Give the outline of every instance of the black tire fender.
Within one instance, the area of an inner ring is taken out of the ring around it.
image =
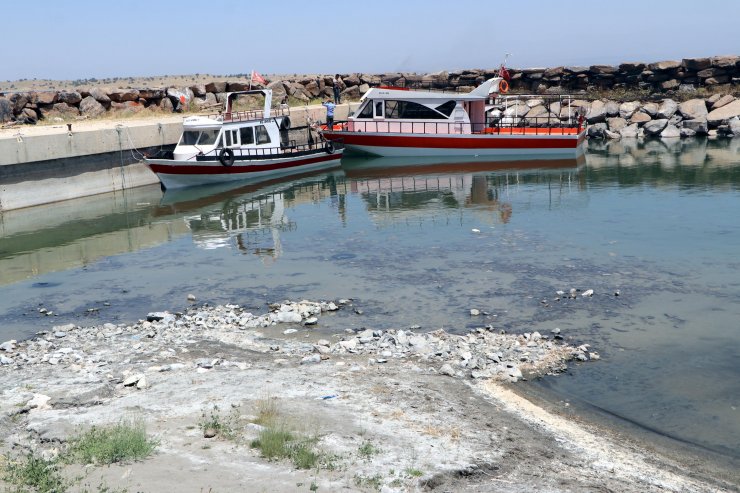
[[[334,145],[332,141],[327,141],[325,147],[325,149],[328,154],[333,154],[335,150],[335,149]]]
[[[224,166],[232,166],[234,163],[234,153],[232,149],[228,148],[223,148],[219,153],[218,157],[220,162]]]

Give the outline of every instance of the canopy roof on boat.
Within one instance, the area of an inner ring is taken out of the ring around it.
[[[485,81],[479,86],[469,93],[461,93],[411,90],[403,88],[385,87],[378,87],[372,88],[366,92],[361,101],[368,99],[383,100],[397,100],[416,101],[429,100],[436,101],[440,100],[475,101],[486,100],[491,93],[498,93],[501,77],[495,77]]]

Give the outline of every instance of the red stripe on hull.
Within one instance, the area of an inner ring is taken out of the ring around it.
[[[545,135],[535,138],[527,136],[515,137],[492,136],[488,135],[474,138],[464,137],[396,136],[379,134],[373,135],[359,133],[341,132],[324,132],[325,137],[330,140],[343,139],[344,145],[411,148],[468,149],[561,149],[576,148],[581,140],[577,135],[555,138]]]
[[[337,160],[341,159],[341,153],[337,153],[318,157],[288,161],[282,161],[278,163],[268,164],[243,165],[238,163],[228,167],[216,162],[217,165],[199,165],[193,164],[177,165],[175,164],[171,165],[148,163],[151,170],[156,173],[161,173],[177,175],[208,175],[231,174],[245,174],[277,170],[283,170],[326,161]]]

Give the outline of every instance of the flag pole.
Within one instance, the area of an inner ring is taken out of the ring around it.
[[[249,90],[251,90],[253,77],[254,73],[254,70],[252,70],[250,76],[249,86]]]

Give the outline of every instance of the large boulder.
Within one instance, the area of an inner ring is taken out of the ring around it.
[[[250,83],[247,81],[237,81],[233,82],[227,82],[227,92],[232,92],[245,91],[250,90]]]
[[[728,125],[731,132],[734,137],[736,137],[740,136],[740,117],[736,116],[729,120]]]
[[[34,109],[30,108],[24,108],[19,115],[17,119],[23,123],[30,124],[36,124],[38,120],[38,114]]]
[[[607,138],[607,128],[605,123],[597,123],[588,126],[587,131],[587,135],[589,138],[602,139]]]
[[[683,115],[684,119],[693,119],[702,118],[707,116],[707,109],[705,101],[702,99],[693,99],[680,103],[678,107],[678,111]]]
[[[63,102],[54,104],[51,108],[46,110],[42,109],[41,111],[43,118],[50,119],[59,118],[64,120],[68,120],[76,118],[80,115],[78,108]]]
[[[190,89],[193,93],[195,97],[206,97],[206,94],[208,94],[205,84],[196,84],[189,87]]]
[[[644,124],[643,128],[646,135],[653,135],[651,136],[659,135],[666,127],[668,123],[668,119],[658,119],[656,120],[652,120]]]
[[[620,130],[619,132],[622,138],[637,138],[639,129],[638,124],[634,123],[627,126]]]
[[[626,119],[619,117],[614,117],[609,119],[608,117],[607,122],[609,130],[616,132],[620,131],[628,125]]]
[[[283,81],[273,81],[267,85],[267,89],[272,89],[272,101],[281,101],[288,94],[287,90]]]
[[[712,67],[722,69],[734,69],[740,60],[740,56],[732,55],[730,56],[719,56],[711,58],[711,63]]]
[[[165,97],[165,90],[161,89],[152,89],[147,88],[139,90],[139,99],[152,100],[158,100]]]
[[[718,125],[735,117],[740,116],[740,100],[736,99],[730,103],[713,110],[706,115],[706,117],[710,126]]]
[[[728,104],[735,100],[734,96],[727,94],[729,95],[724,95],[719,97],[715,100],[711,102],[711,107],[710,105],[711,110],[715,110]]]
[[[119,103],[115,101],[111,103],[111,108],[113,111],[127,113],[138,113],[144,110],[145,106],[135,101],[127,101]]]
[[[321,93],[320,83],[314,80],[310,80],[312,81],[307,82],[305,86],[305,90],[314,98],[318,97]]]
[[[360,77],[362,84],[367,84],[370,86],[376,86],[381,84],[381,78],[379,75],[367,74],[362,74]]]
[[[74,91],[68,92],[59,92],[58,97],[58,102],[63,103],[70,105],[76,105],[80,103],[82,99],[81,93]]]
[[[505,109],[503,113],[504,117],[521,117],[526,115],[530,109],[524,101],[518,101],[514,104],[510,105]]]
[[[665,99],[660,105],[657,112],[656,116],[659,118],[671,118],[676,112],[678,108],[678,104],[674,100],[670,99]]]
[[[626,73],[631,74],[642,72],[645,67],[645,63],[639,62],[627,62],[619,65],[619,70]]]
[[[121,89],[110,93],[109,97],[112,102],[122,103],[123,102],[138,101],[139,97],[139,91],[135,89]]]
[[[22,112],[28,102],[29,103],[30,99],[29,95],[25,93],[14,93],[9,96],[10,101],[13,105],[13,113],[18,114]]]
[[[108,105],[111,101],[110,97],[100,88],[95,87],[90,90],[90,95],[94,98],[100,103],[104,105]]]
[[[640,107],[640,101],[633,101],[629,102],[625,102],[619,105],[619,116],[624,119],[629,119]]]
[[[355,86],[348,87],[340,93],[343,100],[347,99],[350,100],[359,99],[360,95],[360,90],[358,85],[353,85]]]
[[[596,100],[592,102],[587,114],[586,118],[589,124],[604,122],[606,119],[606,104],[600,100]]]
[[[304,86],[296,82],[291,82],[288,87],[289,95],[303,102],[307,102],[311,99],[311,94],[306,90]]]
[[[635,123],[639,125],[643,124],[652,120],[651,116],[641,110],[634,113],[629,120],[631,123]]]
[[[101,115],[106,112],[105,107],[100,103],[92,96],[88,96],[82,100],[79,105],[79,110],[82,116],[93,118]]]
[[[669,80],[661,82],[660,85],[661,89],[665,91],[670,91],[679,88],[680,84],[680,82],[676,79],[669,79]]]
[[[698,118],[700,119],[684,120],[682,123],[682,128],[690,130],[695,134],[706,135],[708,132],[708,124],[706,118]]]
[[[229,84],[225,81],[214,81],[204,85],[207,92],[216,94],[226,92],[227,84]]]
[[[58,93],[54,91],[45,91],[36,93],[36,103],[44,105],[51,105],[59,102]]]
[[[680,130],[675,126],[671,124],[668,124],[663,130],[660,134],[661,138],[679,138],[680,136]]]
[[[560,119],[557,116],[548,111],[546,107],[542,105],[538,105],[529,109],[529,110],[526,114],[525,120],[529,126],[542,126],[546,125],[547,121],[550,120],[555,121]]]
[[[641,110],[646,113],[652,118],[654,118],[657,116],[658,110],[659,107],[657,103],[650,102],[643,104]]]
[[[357,86],[361,84],[360,78],[358,74],[352,74],[343,78],[344,85],[347,87],[353,86]],[[437,79],[443,81],[446,85],[448,78],[446,72],[445,72],[437,76]]]
[[[711,60],[708,58],[694,58],[692,59],[683,59],[683,65],[687,68],[691,70],[702,70],[711,67]]]
[[[654,71],[665,71],[677,69],[681,67],[682,63],[679,61],[659,61],[661,62],[650,63],[648,66],[649,70]]]
[[[4,97],[0,97],[0,123],[8,122],[12,119],[13,113],[13,105],[8,99]]]
[[[607,117],[615,117],[619,115],[619,103],[611,100],[607,101],[605,105],[605,109]]]
[[[618,70],[618,68],[614,66],[604,65],[593,65],[588,68],[592,74],[601,75],[607,75],[616,73]]]

